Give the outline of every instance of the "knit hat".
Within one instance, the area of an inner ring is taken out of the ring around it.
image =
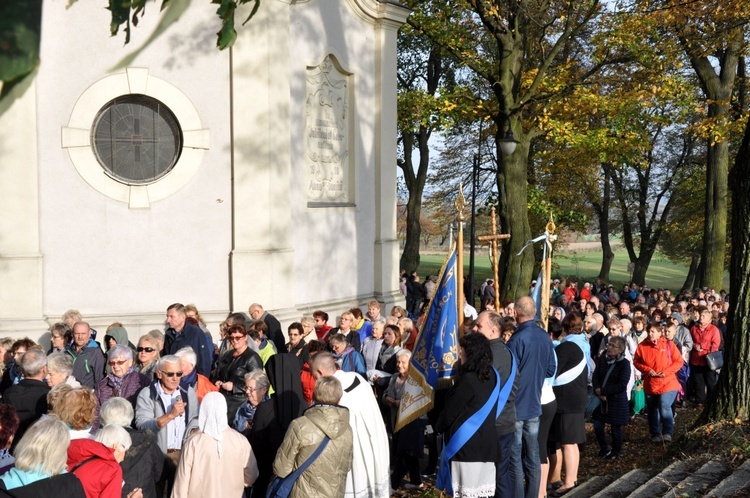
[[[675,312],[671,314],[671,318],[677,320],[678,324],[682,324],[683,322],[682,318],[680,314]]]

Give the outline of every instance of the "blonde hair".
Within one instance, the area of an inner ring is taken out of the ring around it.
[[[92,391],[86,388],[76,388],[67,393],[59,398],[53,409],[53,413],[66,423],[74,430],[82,430],[91,426],[95,419],[95,410],[97,405],[97,401],[96,397]]]
[[[63,382],[51,388],[46,397],[48,409],[51,413],[54,407],[64,395],[73,390],[74,388],[70,385],[64,382]]]
[[[338,404],[343,394],[343,389],[339,380],[332,376],[325,376],[320,378],[316,381],[313,393],[313,400],[318,403],[334,405]]]
[[[204,320],[201,316],[197,308],[194,304],[187,304],[189,305],[185,305],[185,312],[191,312],[195,313],[195,316],[196,320],[206,326],[206,324]]]
[[[15,467],[24,471],[35,471],[52,476],[60,474],[67,470],[67,454],[70,443],[70,437],[69,432],[64,422],[54,415],[50,415],[34,423],[26,432],[19,442],[15,450]]]

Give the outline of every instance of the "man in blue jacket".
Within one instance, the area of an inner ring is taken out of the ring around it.
[[[211,368],[213,351],[209,350],[205,336],[201,329],[185,321],[187,317],[185,308],[182,304],[176,303],[171,305],[167,309],[167,322],[169,326],[165,334],[164,347],[161,353],[163,356],[175,354],[178,350],[184,347],[191,347],[197,356],[196,370],[202,375],[209,377],[211,372]]]
[[[73,343],[66,348],[66,354],[69,354],[73,359],[73,368],[72,375],[81,385],[90,389],[94,389],[104,376],[106,360],[99,346],[91,337],[91,330],[89,324],[85,322],[80,321],[75,323],[72,330],[73,338]]]
[[[515,312],[518,325],[507,345],[518,361],[518,373],[520,381],[515,401],[516,411],[515,435],[511,454],[510,473],[515,485],[514,497],[538,498],[541,472],[540,457],[540,450],[538,442],[539,420],[542,413],[541,402],[541,390],[545,378],[553,376],[556,370],[555,354],[552,342],[548,334],[535,323],[536,309],[535,301],[530,297],[526,296],[515,300]],[[526,487],[524,491],[524,475],[526,479]]]

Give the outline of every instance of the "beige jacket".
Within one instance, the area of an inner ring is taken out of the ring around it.
[[[201,432],[193,433],[183,447],[171,498],[241,497],[245,487],[253,484],[258,476],[257,462],[248,441],[244,436],[229,427],[222,432],[222,451],[220,459],[217,449],[217,442],[211,437]]]
[[[283,477],[288,475],[303,464],[315,451],[322,441],[325,433],[330,439],[324,450],[296,481],[289,498],[339,498],[345,495],[346,477],[352,465],[353,451],[353,437],[349,422],[349,410],[339,406],[313,406],[306,411],[304,415],[292,421],[274,461],[273,468],[275,475]]]

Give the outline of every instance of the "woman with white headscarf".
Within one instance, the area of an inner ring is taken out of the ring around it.
[[[229,427],[227,421],[227,405],[224,396],[217,392],[210,392],[204,397],[199,414],[199,429],[185,443],[175,478],[175,482],[171,498],[202,498],[208,496],[216,496],[241,497],[245,487],[252,485],[258,476],[257,462],[247,439]]]

